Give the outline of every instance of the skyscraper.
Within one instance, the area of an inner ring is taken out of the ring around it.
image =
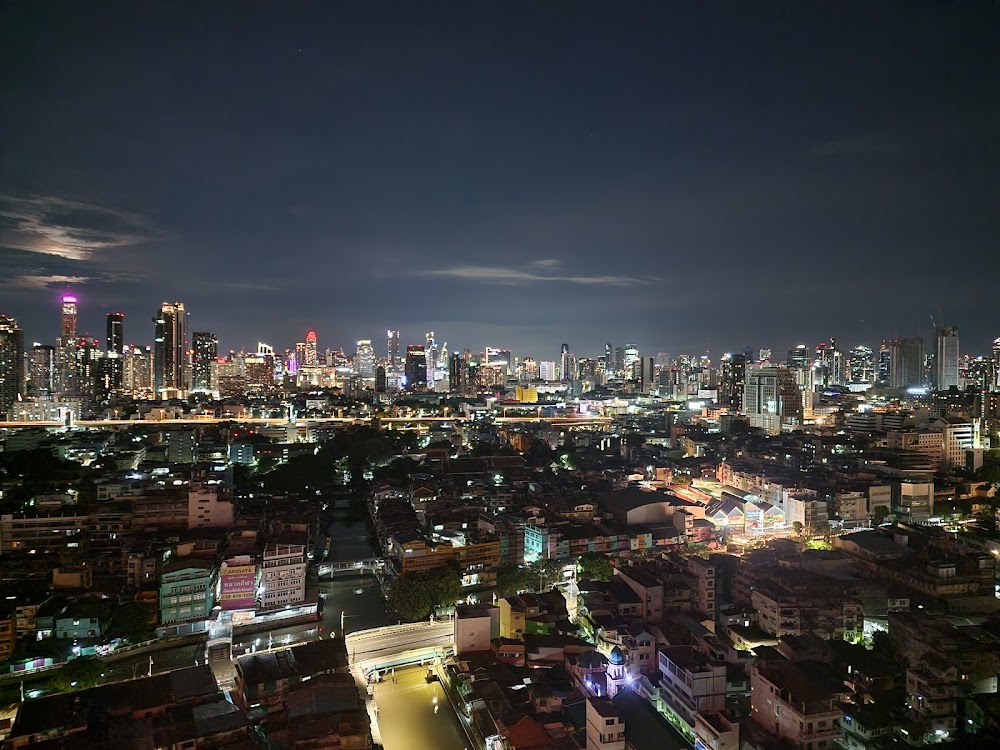
[[[51,345],[46,345],[35,343],[32,348],[31,354],[29,380],[29,390],[32,396],[40,396],[45,397],[53,395],[56,389],[56,349]]]
[[[746,379],[746,359],[744,355],[727,353],[722,358],[721,365],[720,388],[719,399],[721,404],[727,407],[733,412],[741,412],[743,404],[743,398]]]
[[[629,343],[625,345],[623,356],[622,368],[624,372],[624,377],[626,380],[637,379],[636,364],[639,358],[639,351],[637,345]]]
[[[172,303],[164,302],[154,320],[155,326],[154,353],[154,388],[157,395],[168,389],[182,390],[185,386],[184,376],[186,367],[187,315],[183,303],[177,302]]]
[[[354,362],[354,372],[361,378],[365,380],[373,379],[375,377],[376,357],[370,340],[357,340]]]
[[[207,392],[214,390],[212,380],[212,367],[218,357],[218,337],[212,332],[193,332],[192,337],[193,360],[192,375],[192,389],[196,391]]]
[[[924,372],[924,363],[923,340],[917,336],[916,338],[906,338],[894,340],[890,345],[890,385],[895,388],[907,388],[925,385]]]
[[[76,391],[77,385],[76,379],[77,365],[77,299],[74,295],[66,294],[61,299],[61,319],[60,334],[56,346],[58,375],[56,388],[62,393],[72,393]]]
[[[314,330],[310,330],[307,334],[305,343],[304,358],[304,364],[311,367],[318,365],[317,339],[317,335]]]
[[[25,380],[24,369],[24,345],[23,332],[14,318],[10,318],[0,313],[0,414],[8,417],[13,406],[23,394]]]
[[[399,331],[391,329],[387,331],[387,361],[386,359],[387,368],[394,371],[398,371],[400,364],[400,344]]]
[[[569,348],[568,343],[564,343],[561,345],[560,356],[560,377],[564,380],[571,379],[572,376],[568,373],[569,367],[568,369]]]
[[[941,390],[946,390],[959,385],[959,329],[954,326],[945,326],[937,329],[935,366],[936,376],[936,389]]]
[[[849,368],[850,382],[855,383],[873,383],[875,378],[875,362],[874,353],[871,348],[863,345],[859,345],[850,351]]]
[[[424,347],[420,345],[408,345],[406,349],[405,369],[406,383],[406,387],[411,390],[426,388],[427,382],[426,352]]]
[[[106,344],[106,356],[103,365],[105,379],[107,389],[111,391],[120,391],[123,386],[123,369],[124,365],[123,358],[124,346],[123,331],[124,313],[109,313],[107,317]]]
[[[744,413],[749,417],[751,426],[761,428],[772,434],[778,434],[783,426],[791,426],[802,423],[802,397],[800,389],[791,371],[785,368],[769,366],[755,367],[747,369],[744,397]]]

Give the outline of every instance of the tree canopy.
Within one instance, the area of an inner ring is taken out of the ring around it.
[[[391,608],[407,621],[416,621],[426,619],[437,606],[453,606],[461,595],[461,574],[456,563],[445,567],[423,572],[410,572],[400,575],[393,584],[389,592],[388,601]]]
[[[577,566],[580,577],[592,580],[603,581],[608,581],[614,575],[614,568],[608,556],[599,553],[589,552],[580,556],[577,560]]]

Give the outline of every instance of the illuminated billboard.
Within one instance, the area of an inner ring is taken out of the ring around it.
[[[256,584],[256,565],[248,556],[223,562],[220,569],[220,591],[217,603],[225,610],[234,610],[251,609],[255,608]]]

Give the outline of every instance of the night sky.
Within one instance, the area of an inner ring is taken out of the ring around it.
[[[984,353],[1000,329],[1000,4],[992,0],[640,2],[245,2],[8,2],[0,8],[0,311],[20,319],[28,341],[53,342],[58,331],[58,295],[69,288],[81,298],[81,329],[103,336],[105,312],[123,310],[128,342],[152,343],[152,316],[163,299],[184,301],[192,329],[218,332],[223,350],[266,341],[283,350],[315,327],[321,349],[371,337],[382,355],[387,327],[400,328],[404,345],[433,329],[452,349],[490,345],[553,360],[564,340],[578,356],[603,354],[604,341],[637,343],[644,352],[696,353],[816,343],[833,335],[844,347],[931,331],[931,317],[961,327],[964,352]]]

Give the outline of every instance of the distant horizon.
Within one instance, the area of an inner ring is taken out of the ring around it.
[[[342,350],[349,356],[353,356],[357,341],[368,339],[380,360],[387,355],[387,330],[399,330],[401,352],[409,345],[424,344],[426,331],[434,330],[438,344],[448,343],[449,352],[460,352],[467,348],[474,352],[480,352],[487,346],[509,350],[518,358],[531,357],[538,361],[559,361],[561,344],[567,342],[574,357],[596,358],[604,355],[606,341],[592,350],[576,350],[571,341],[560,341],[547,348],[551,355],[543,355],[529,348],[519,349],[516,345],[505,342],[490,341],[474,346],[454,346],[451,340],[442,336],[448,332],[439,326],[407,338],[404,327],[391,325],[382,327],[378,336],[349,337],[343,343],[325,344],[322,330],[316,327],[304,328],[299,337],[284,343],[275,343],[270,337],[252,337],[252,341],[236,346],[225,343],[227,337],[211,325],[197,325],[191,322],[197,319],[182,298],[163,301],[184,303],[188,318],[188,333],[209,332],[218,336],[220,354],[231,351],[255,351],[259,342],[274,347],[275,354],[294,349],[296,344],[305,342],[309,330],[316,331],[318,352]],[[69,295],[78,305],[78,335],[99,340],[104,348],[106,319],[109,314],[124,314],[124,342],[130,346],[153,346],[153,316],[160,309],[157,305],[148,316],[147,339],[130,335],[129,319],[143,316],[103,307],[87,316],[86,295],[77,291],[64,289],[52,292],[52,314],[47,326],[53,332],[50,338],[40,338],[34,335],[17,314],[4,310],[0,312],[16,320],[24,333],[26,348],[34,343],[54,344],[59,332],[60,311],[59,304]],[[656,356],[664,352],[672,359],[685,355],[700,357],[707,353],[711,361],[718,362],[722,355],[743,353],[747,345],[722,349],[699,350],[681,347],[643,346],[642,342],[624,338],[610,340],[615,349],[635,342],[642,356]],[[895,339],[920,337],[926,342],[935,340],[935,334],[922,332],[847,343],[836,335],[838,350],[848,352],[858,346],[868,346],[877,354],[881,342]],[[820,343],[828,343],[829,339],[812,342],[800,339],[782,347],[754,345],[748,346],[756,358],[761,349],[772,349],[772,361],[782,362],[789,351],[802,344],[813,352]],[[986,343],[982,350],[968,349],[959,323],[960,352],[964,355],[990,357],[998,338]],[[85,322],[97,315],[98,325],[88,326]],[[950,321],[944,325],[955,325]]]

